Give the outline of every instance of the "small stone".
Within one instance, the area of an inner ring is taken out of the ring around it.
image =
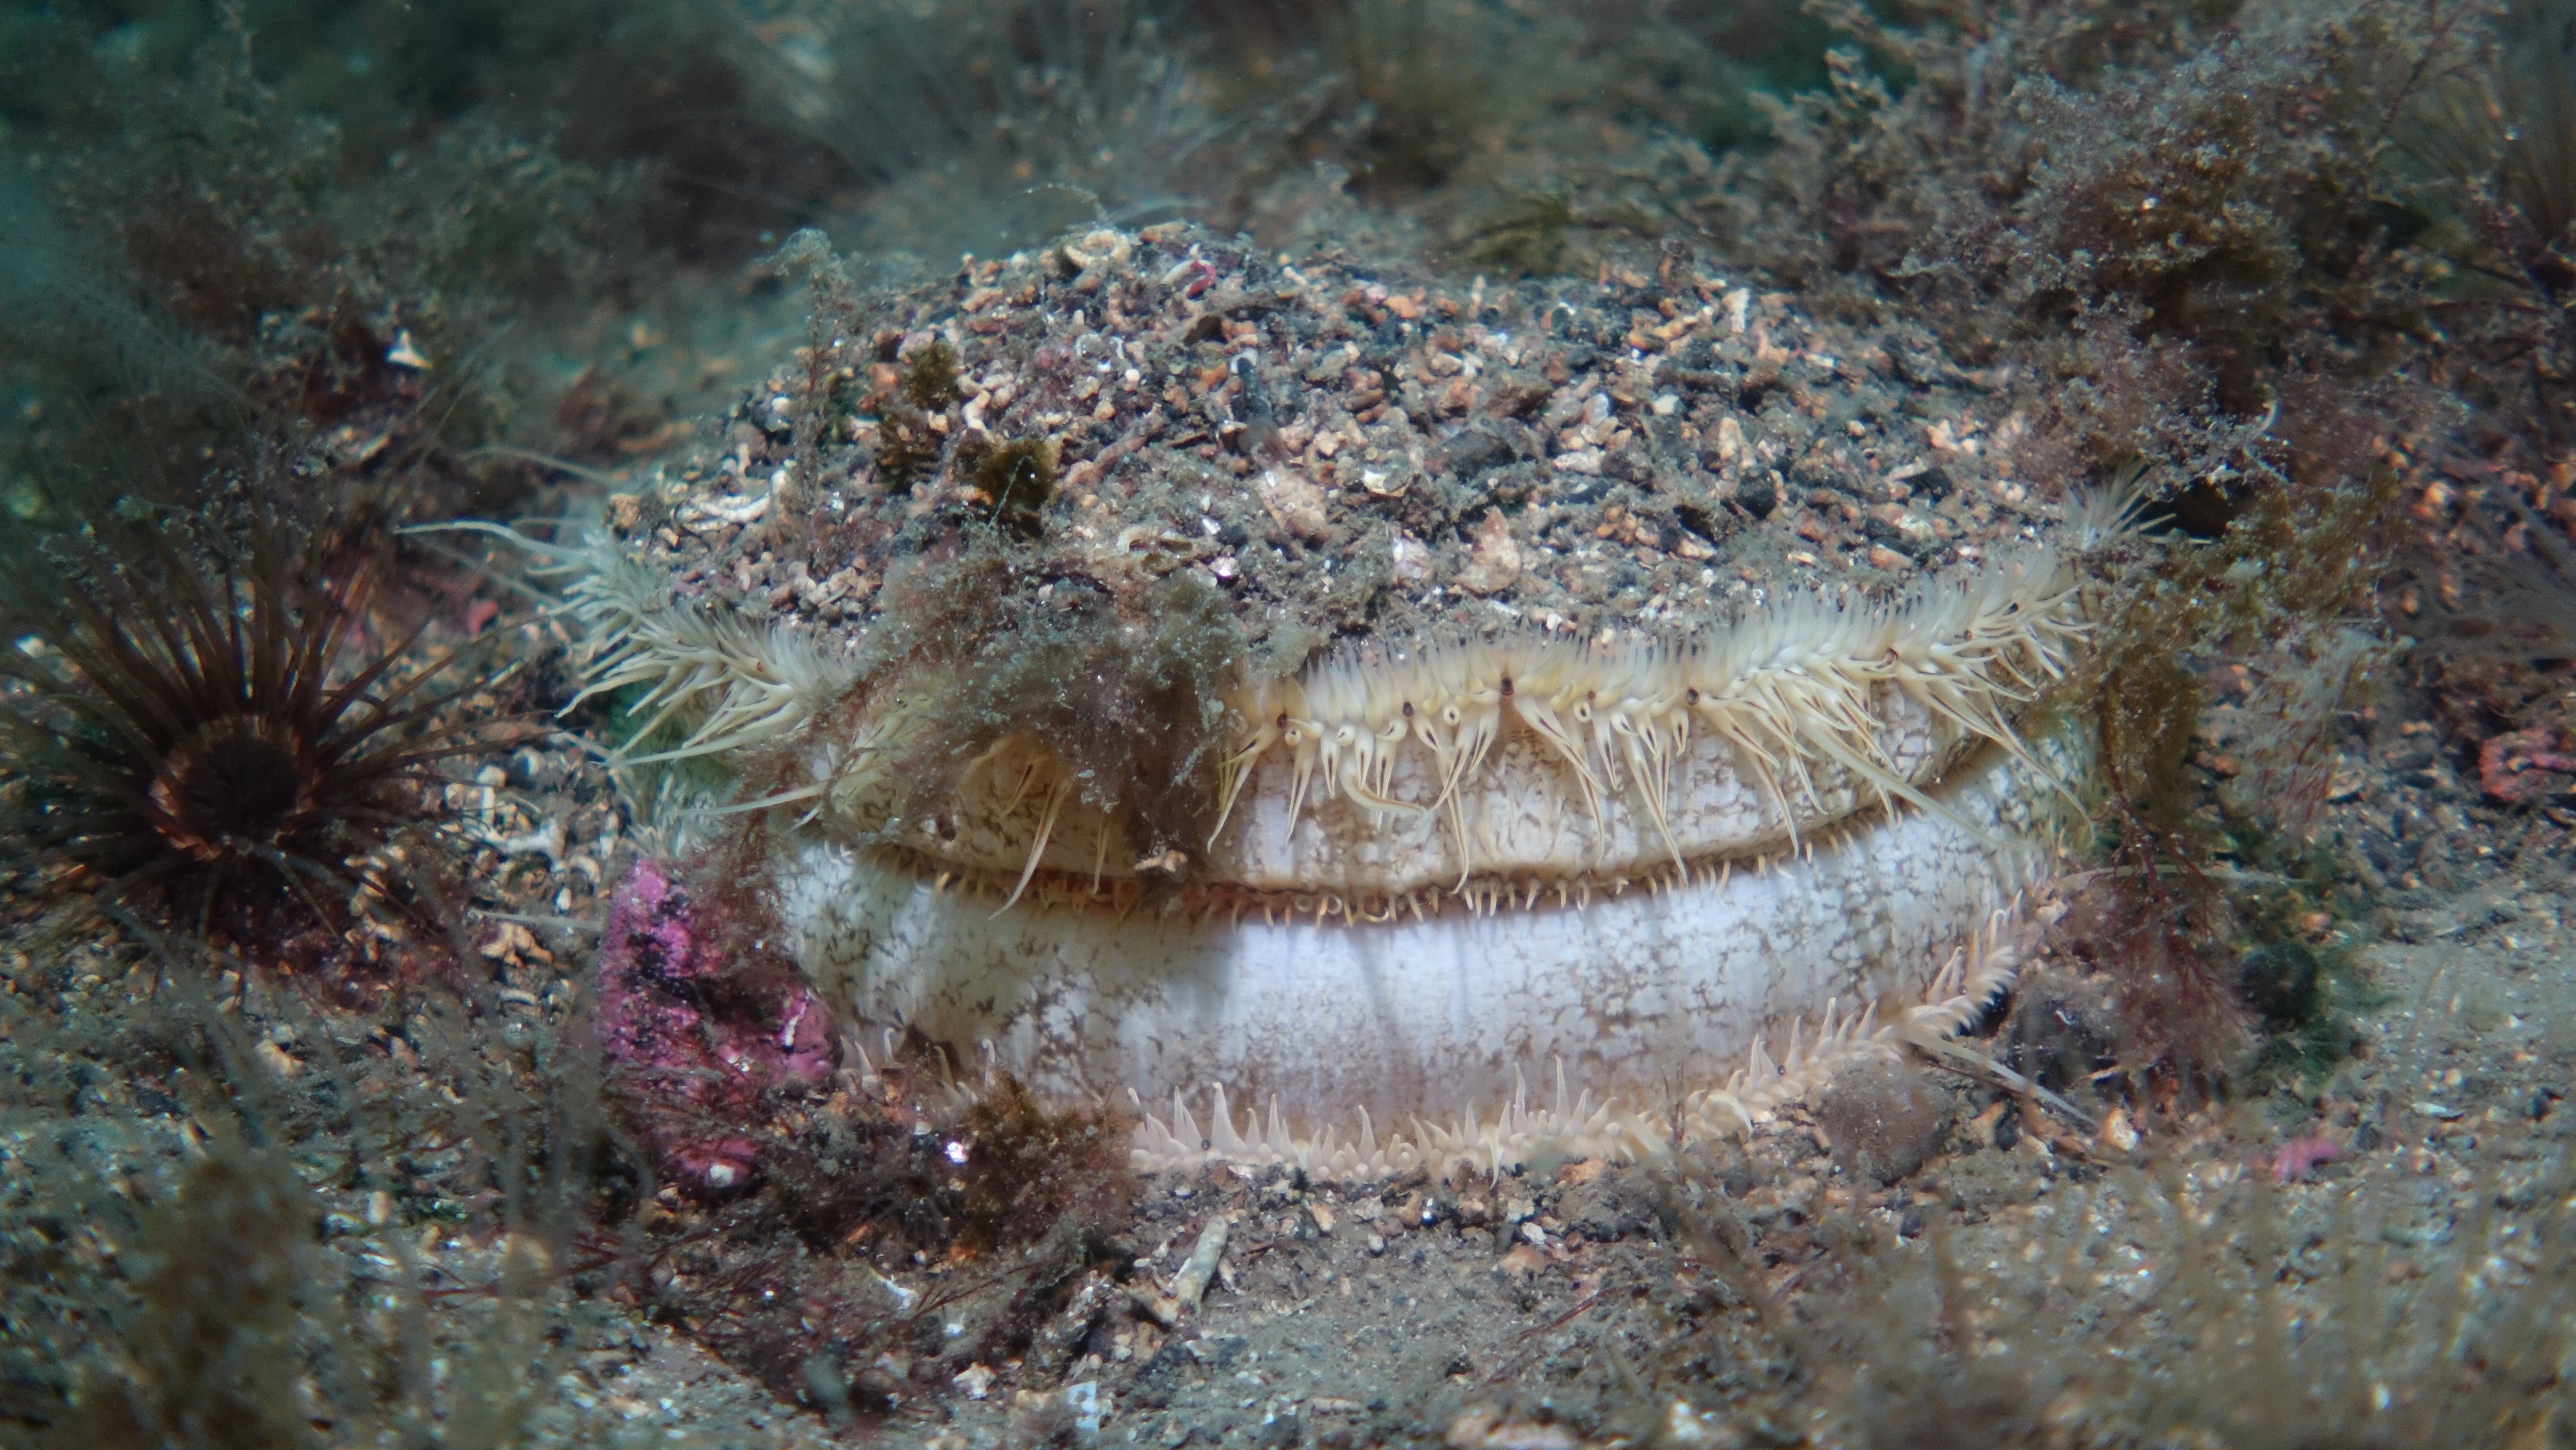
[[[1559,1210],[1571,1230],[1597,1242],[1605,1242],[1641,1232],[1654,1221],[1654,1205],[1650,1194],[1629,1187],[1624,1178],[1599,1178],[1570,1191]]]
[[[1063,1392],[1063,1402],[1070,1412],[1076,1434],[1084,1440],[1097,1438],[1108,1411],[1110,1396],[1104,1395],[1096,1381],[1083,1381],[1066,1386]]]
[[[1130,1286],[1127,1293],[1140,1312],[1165,1328],[1177,1327],[1183,1313],[1181,1305],[1172,1296],[1154,1291],[1150,1286]]]
[[[1713,454],[1722,465],[1741,462],[1747,454],[1748,449],[1742,426],[1734,416],[1727,416],[1720,420],[1715,431]]]
[[[1196,1307],[1215,1273],[1227,1243],[1228,1231],[1227,1222],[1222,1212],[1211,1212],[1186,1262],[1175,1277],[1172,1297],[1185,1308]]]
[[[1245,1336],[1230,1334],[1203,1335],[1184,1345],[1185,1352],[1206,1367],[1219,1371],[1231,1370],[1248,1349],[1249,1341]]]
[[[1894,1063],[1870,1062],[1839,1072],[1817,1098],[1814,1110],[1817,1123],[1829,1139],[1836,1159],[1849,1174],[1883,1184],[1894,1183],[1916,1172],[1930,1155],[1946,1127],[1941,1100],[1916,1076]]]
[[[1470,425],[1446,442],[1432,457],[1430,466],[1433,472],[1454,474],[1462,479],[1471,479],[1484,472],[1510,462],[1515,457],[1512,442],[1492,426]]]
[[[1428,547],[1420,540],[1409,533],[1399,532],[1391,544],[1391,572],[1398,583],[1409,585],[1420,585],[1428,582],[1431,575],[1431,556]]]
[[[1778,506],[1779,496],[1776,475],[1768,474],[1762,476],[1745,478],[1740,483],[1736,495],[1737,504],[1756,519],[1767,519]]]
[[[1686,1400],[1677,1398],[1669,1405],[1662,1443],[1678,1450],[1705,1450],[1723,1443],[1724,1439],[1710,1417],[1703,1416]]]
[[[1263,471],[1258,487],[1259,496],[1265,508],[1280,527],[1301,539],[1312,540],[1320,538],[1328,532],[1329,524],[1323,492],[1301,471],[1291,467],[1275,467]]]
[[[1358,1401],[1336,1397],[1316,1396],[1308,1400],[1305,1407],[1308,1412],[1319,1415],[1359,1415],[1365,1407]]]
[[[2121,1153],[2126,1153],[2135,1149],[2141,1137],[2123,1107],[2116,1107],[2103,1120],[2098,1137],[2104,1146]]]
[[[280,1080],[292,1080],[300,1074],[305,1064],[286,1052],[275,1042],[263,1040],[254,1048],[254,1053]]]
[[[1490,595],[1506,588],[1520,575],[1523,565],[1522,551],[1511,535],[1508,523],[1499,510],[1489,510],[1477,530],[1469,562],[1458,576],[1459,587],[1477,595]]]

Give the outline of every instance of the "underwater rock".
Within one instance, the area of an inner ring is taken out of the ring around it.
[[[697,1197],[724,1197],[749,1187],[757,1168],[758,1149],[744,1131],[767,1092],[825,1081],[838,1063],[829,1011],[782,963],[730,955],[683,888],[671,880],[662,865],[648,858],[638,863],[613,898],[598,961],[598,1033],[609,1075],[630,1090],[633,1115],[657,1168]]]

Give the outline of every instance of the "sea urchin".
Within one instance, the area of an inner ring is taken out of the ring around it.
[[[165,539],[121,552],[93,549],[71,583],[56,560],[19,558],[1,575],[0,734],[16,784],[13,837],[63,882],[91,887],[112,908],[157,908],[171,922],[210,937],[286,909],[328,920],[339,913],[332,903],[374,879],[365,862],[401,827],[423,817],[421,787],[434,760],[473,748],[472,723],[439,718],[459,686],[438,687],[457,653],[403,669],[409,638],[374,653],[361,644],[383,565],[374,556],[332,571],[320,547],[292,545],[275,527],[259,527],[241,556],[202,571]]]

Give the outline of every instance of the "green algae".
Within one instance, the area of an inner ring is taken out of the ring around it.
[[[1214,818],[1214,765],[1231,737],[1227,704],[1246,652],[1242,632],[1223,594],[1185,571],[1139,580],[1101,579],[1041,558],[1032,561],[999,540],[973,545],[955,562],[924,562],[890,585],[909,603],[896,625],[869,643],[867,660],[929,664],[947,679],[916,733],[909,817],[951,796],[961,775],[997,744],[1021,733],[1043,738],[1064,760],[1084,802],[1134,828],[1140,856],[1187,861],[1200,852]]]

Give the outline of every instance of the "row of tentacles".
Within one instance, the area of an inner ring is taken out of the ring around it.
[[[1800,805],[1817,805],[1812,768],[1838,766],[1891,802],[1943,810],[1885,749],[1884,697],[1897,693],[1960,737],[1987,740],[2038,770],[2011,717],[2065,674],[2072,647],[2087,630],[2076,572],[2055,554],[2036,547],[1953,589],[1937,588],[1902,604],[1784,600],[1699,640],[1600,647],[1543,635],[1341,655],[1284,678],[1245,682],[1230,699],[1242,730],[1219,770],[1219,833],[1262,759],[1280,750],[1291,765],[1291,821],[1313,802],[1340,795],[1374,815],[1446,811],[1466,859],[1460,795],[1515,719],[1561,758],[1596,818],[1606,791],[1632,790],[1679,863],[1685,855],[1664,817],[1672,770],[1702,731],[1726,742],[1769,797],[1795,843]],[[586,631],[583,699],[639,688],[631,740],[650,740],[668,720],[694,720],[678,744],[622,759],[637,765],[742,749],[787,739],[861,686],[853,663],[801,631],[729,619],[671,600],[634,565],[601,548],[569,595]],[[764,803],[814,799],[854,805],[897,752],[886,748],[904,733],[898,711],[861,712],[847,740],[825,742],[814,780]],[[1403,800],[1395,788],[1397,760],[1410,748],[1427,752],[1438,787],[1428,800]]]
[[[1778,1055],[1758,1041],[1720,1086],[1691,1091],[1660,1107],[1570,1092],[1560,1062],[1549,1101],[1533,1103],[1525,1078],[1491,1117],[1468,1110],[1448,1123],[1420,1117],[1381,1136],[1364,1108],[1347,1132],[1325,1122],[1301,1138],[1275,1096],[1264,1114],[1248,1106],[1239,1118],[1222,1082],[1207,1085],[1205,1123],[1177,1090],[1166,1118],[1129,1093],[1135,1125],[1129,1158],[1140,1172],[1187,1172],[1211,1165],[1292,1169],[1315,1179],[1349,1183],[1379,1182],[1421,1171],[1438,1180],[1507,1173],[1549,1159],[1602,1158],[1630,1163],[1691,1144],[1741,1136],[1856,1063],[1899,1060],[1908,1048],[2011,1079],[2012,1075],[1955,1042],[2014,981],[2033,923],[2019,899],[1990,913],[1986,924],[1935,971],[1916,1005],[1894,1008],[1872,1001],[1847,1012],[1829,1001],[1813,1029],[1794,1021]],[[873,1080],[878,1068],[861,1043],[848,1048],[864,1077]]]
[[[1406,656],[1352,655],[1326,661],[1297,676],[1246,685],[1233,700],[1246,732],[1222,769],[1219,832],[1262,758],[1284,750],[1291,765],[1290,820],[1314,797],[1344,796],[1373,815],[1447,810],[1463,863],[1469,847],[1459,796],[1515,718],[1563,760],[1596,819],[1605,792],[1630,788],[1681,866],[1687,861],[1665,815],[1673,768],[1702,730],[1725,742],[1767,793],[1795,844],[1798,815],[1790,796],[1818,805],[1809,763],[1837,765],[1881,794],[1941,812],[1885,747],[1884,692],[1898,692],[1961,737],[1988,740],[2039,771],[2006,712],[2029,703],[2067,671],[2069,644],[2085,633],[2074,572],[2052,555],[2035,551],[1990,570],[1954,593],[1939,591],[1905,605],[1834,605],[1801,598],[1756,612],[1707,640],[1603,648],[1546,636],[1438,645]],[[1429,752],[1438,789],[1429,801],[1401,800],[1394,789],[1398,756],[1410,746]]]

